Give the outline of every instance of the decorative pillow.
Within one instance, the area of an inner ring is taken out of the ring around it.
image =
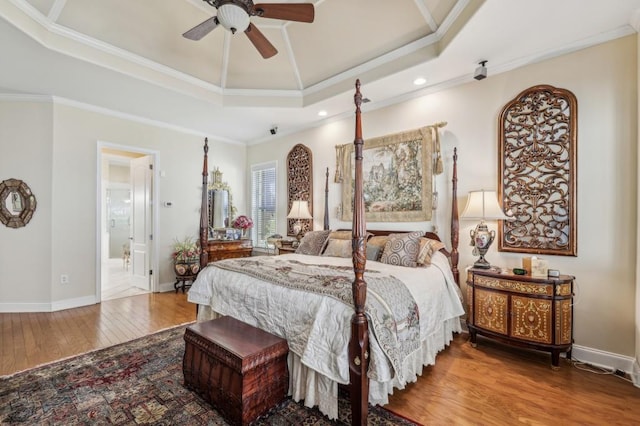
[[[389,238],[388,236],[373,236],[367,240],[367,247],[371,246],[375,246],[380,247],[381,251],[383,249]]]
[[[325,256],[340,257],[347,258],[352,257],[352,239],[337,239],[329,238],[325,249],[322,255]]]
[[[420,231],[401,234],[390,234],[389,239],[385,245],[380,261],[387,264],[411,267],[415,267],[420,246],[420,238],[424,233]]]
[[[299,254],[312,255],[320,255],[330,232],[330,230],[321,230],[317,231],[310,231],[305,234],[300,243],[295,253]]]
[[[444,243],[439,241],[422,237],[420,240],[420,246],[416,262],[420,265],[431,265],[431,259],[434,253],[445,247]]]
[[[346,240],[351,240],[352,238],[352,231],[348,230],[343,230],[341,231],[332,231],[329,235],[329,239]]]
[[[380,257],[383,247],[375,245],[369,245],[367,242],[366,251],[366,260],[379,261]]]

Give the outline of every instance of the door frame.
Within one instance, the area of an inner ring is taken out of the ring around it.
[[[153,272],[151,275],[150,292],[158,292],[159,286],[158,233],[159,193],[159,151],[133,146],[123,145],[99,140],[97,141],[96,162],[97,167],[96,194],[96,289],[96,303],[101,302],[102,260],[102,211],[105,201],[102,195],[102,183],[103,177],[102,168],[103,148],[111,149],[136,153],[151,156],[151,162],[153,166],[152,175],[152,189],[151,193],[152,199],[151,230],[153,238],[150,242],[150,268]]]

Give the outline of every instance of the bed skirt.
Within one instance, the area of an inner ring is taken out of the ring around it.
[[[406,383],[414,382],[422,373],[423,367],[435,364],[436,355],[448,345],[453,338],[453,334],[461,331],[460,318],[456,317],[447,320],[431,335],[424,340],[420,349],[416,351],[407,358],[404,367],[404,376],[408,381],[400,384],[396,378],[386,382],[378,382],[370,379],[369,390],[369,403],[373,405],[384,405],[388,403],[388,396],[393,393],[394,389],[403,389]],[[317,406],[321,412],[331,419],[336,419],[338,415],[338,382],[334,381],[304,365],[299,356],[289,351],[288,359],[289,377],[289,394],[295,402],[304,401],[304,406],[311,407]],[[209,306],[199,305],[198,310],[197,321],[204,321],[218,318],[220,315],[213,311]]]

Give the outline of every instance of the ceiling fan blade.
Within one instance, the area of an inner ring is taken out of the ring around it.
[[[214,16],[197,25],[183,34],[185,38],[196,41],[199,40],[212,31],[217,27],[219,23],[216,16]]]
[[[251,42],[259,52],[265,60],[273,56],[279,52],[277,50],[258,29],[252,22],[249,26],[245,31],[245,33]]]
[[[253,5],[257,16],[274,19],[278,19],[310,23],[314,21],[315,10],[313,4],[309,3],[263,3]]]

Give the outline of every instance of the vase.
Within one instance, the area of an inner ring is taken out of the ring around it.
[[[241,239],[248,239],[249,237],[249,229],[242,229],[241,232]]]
[[[188,260],[175,261],[174,266],[174,270],[177,276],[190,276],[197,275],[200,269],[199,259],[190,259]]]

